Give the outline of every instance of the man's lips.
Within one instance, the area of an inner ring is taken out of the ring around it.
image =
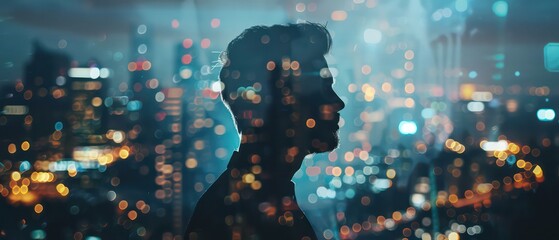
[[[339,127],[340,115],[339,113],[336,113],[335,117],[336,129],[337,130],[339,130],[340,126]]]

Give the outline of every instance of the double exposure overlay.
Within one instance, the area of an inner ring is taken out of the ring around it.
[[[559,1],[486,0],[247,0],[235,1],[207,0],[39,1],[24,0],[3,2],[0,8],[0,239],[329,239],[457,240],[462,239],[555,239],[559,222],[559,130],[557,81],[559,69]],[[287,26],[315,26],[320,33],[305,30],[286,30]]]

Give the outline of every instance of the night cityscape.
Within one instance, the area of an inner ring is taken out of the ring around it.
[[[339,146],[334,151],[307,155],[294,177],[296,201],[310,222],[318,239],[395,239],[402,240],[517,239],[555,239],[559,217],[559,118],[555,115],[559,109],[559,50],[559,2],[549,0],[533,2],[514,0],[353,0],[325,1],[311,0],[231,1],[167,0],[160,2],[145,0],[116,2],[101,0],[35,2],[29,0],[3,3],[0,14],[0,239],[189,239],[184,234],[199,199],[226,169],[235,149],[248,138],[239,136],[229,108],[221,101],[224,82],[220,82],[221,58],[229,42],[250,26],[311,22],[324,24],[332,36],[332,47],[326,57],[334,81],[333,88],[345,104],[338,124]],[[236,89],[236,94],[260,104],[261,83]],[[262,169],[256,164],[241,180],[255,192],[262,188],[258,177]],[[282,68],[295,71],[299,67],[295,60]],[[239,193],[225,200],[239,198]]]

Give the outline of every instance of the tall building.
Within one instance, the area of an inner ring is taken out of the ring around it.
[[[67,73],[70,68],[70,58],[62,53],[52,52],[45,49],[37,43],[35,49],[32,60],[26,65],[23,83],[25,89],[23,95],[29,107],[29,111],[26,122],[30,125],[31,150],[35,155],[31,161],[42,160],[55,161],[65,157],[70,157],[72,152],[71,142],[68,136],[69,134],[67,126],[67,110],[71,107],[68,95],[69,88],[68,87]]]
[[[70,126],[72,130],[74,143],[81,146],[98,145],[106,143],[106,139],[104,136],[107,130],[107,121],[108,113],[103,101],[106,97],[108,88],[108,83],[107,79],[109,75],[109,69],[100,67],[95,61],[90,61],[87,66],[81,67],[70,68],[68,73],[70,89],[69,96],[72,102],[71,111],[68,117]]]
[[[0,131],[4,134],[0,140],[1,157],[0,161],[4,161],[8,160],[15,161],[23,159],[28,159],[33,157],[30,150],[32,116],[29,113],[29,91],[24,91],[24,85],[21,81],[17,81],[14,86],[7,86],[2,89],[2,97],[0,103]],[[27,99],[24,98],[24,93]]]
[[[194,190],[194,186],[196,181],[196,176],[201,175],[200,168],[197,168],[198,164],[198,160],[192,152],[195,134],[193,126],[194,116],[193,111],[198,108],[195,101],[197,92],[196,81],[193,73],[197,68],[199,69],[197,56],[197,52],[192,39],[186,37],[182,43],[177,45],[176,50],[177,55],[176,62],[176,74],[173,79],[184,91],[182,98],[183,106],[183,118],[182,122],[183,126],[184,138],[183,143],[185,156],[183,161],[189,161],[190,165],[186,165],[187,168],[183,177],[184,187],[184,216],[190,216],[199,197]]]
[[[185,223],[183,217],[183,162],[184,158],[183,131],[183,113],[182,104],[183,88],[167,88],[163,89],[164,99],[161,104],[162,112],[159,113],[164,115],[161,119],[160,124],[162,143],[154,147],[157,154],[155,161],[155,168],[157,172],[156,183],[161,187],[156,192],[156,198],[160,199],[164,204],[169,204],[172,212],[172,231],[174,236],[181,236],[184,231]]]
[[[138,126],[141,128],[135,141],[141,144],[151,145],[155,145],[159,138],[156,133],[157,126],[156,115],[153,114],[158,112],[159,104],[156,100],[157,94],[161,95],[160,90],[161,88],[159,80],[153,76],[151,59],[152,53],[150,37],[151,37],[150,30],[147,26],[143,24],[134,29],[131,54],[132,58],[128,65],[128,69],[131,73],[130,87],[132,88],[130,99],[142,107],[129,112],[129,119],[134,127]],[[154,149],[152,147],[145,156],[151,155]]]
[[[32,58],[26,66],[23,81],[17,81],[13,90],[9,90],[0,103],[0,130],[2,134],[0,159],[3,163],[3,169],[10,171],[0,181],[2,197],[7,197],[10,202],[19,202],[25,204],[36,203],[41,197],[60,197],[60,193],[55,190],[55,182],[58,177],[48,170],[51,166],[72,155],[71,131],[68,127],[67,114],[71,105],[68,95],[70,90],[67,83],[67,73],[70,68],[70,58],[62,53],[46,50],[37,42],[34,47]],[[66,189],[59,188],[67,194]]]

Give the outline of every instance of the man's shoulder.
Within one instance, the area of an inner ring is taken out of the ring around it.
[[[214,182],[202,196],[196,205],[195,209],[191,218],[185,234],[185,239],[225,239],[224,231],[228,228],[225,223],[225,219],[227,210],[224,201],[227,194],[228,185],[220,181],[221,176],[216,182]]]
[[[212,215],[216,216],[220,215],[225,212],[225,199],[229,194],[229,182],[225,178],[223,173],[203,194],[196,205],[192,218],[193,219],[198,218],[202,218],[207,217],[212,218]]]

